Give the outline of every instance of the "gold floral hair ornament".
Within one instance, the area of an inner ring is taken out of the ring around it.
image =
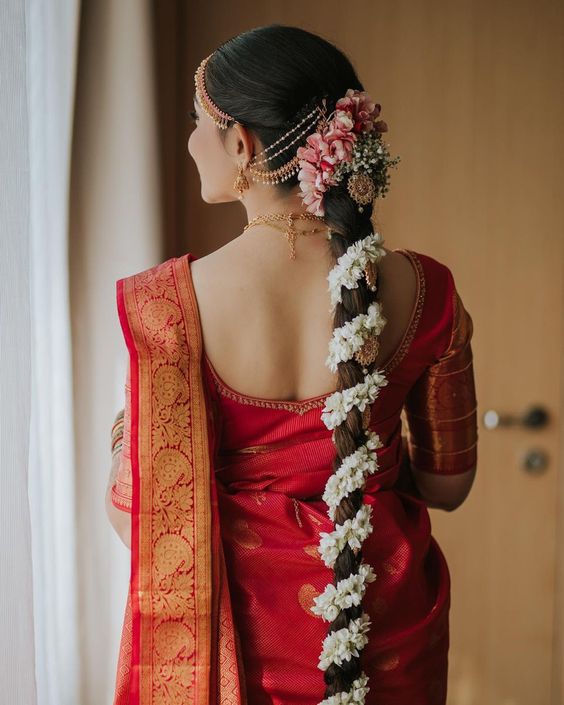
[[[385,196],[389,185],[388,169],[401,161],[399,156],[392,159],[382,138],[382,134],[388,130],[386,122],[375,119],[380,115],[381,105],[374,102],[365,90],[348,89],[345,95],[336,102],[336,107],[320,130],[306,138],[307,146],[298,148],[297,155],[300,160],[299,178],[303,201],[308,211],[316,215],[324,216],[323,198],[326,191],[347,177],[347,190],[352,199],[359,205],[359,212],[379,195]]]

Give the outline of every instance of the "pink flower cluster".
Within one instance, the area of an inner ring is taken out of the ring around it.
[[[384,132],[388,129],[384,121],[375,119],[380,115],[381,106],[374,103],[366,92],[353,89],[348,89],[344,97],[337,101],[332,119],[327,121],[321,132],[315,132],[306,138],[307,146],[299,147],[296,153],[301,162],[298,177],[302,193],[302,199],[308,211],[319,216],[324,216],[323,195],[329,187],[337,183],[334,177],[335,168],[339,162],[351,162],[355,143],[359,134],[373,131]]]

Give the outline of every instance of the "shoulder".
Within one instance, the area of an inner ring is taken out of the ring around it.
[[[453,271],[447,263],[428,254],[417,251],[409,250],[419,263],[424,293],[424,301],[421,324],[422,329],[428,339],[430,347],[433,348],[433,357],[437,358],[448,348],[457,325],[457,320],[461,311],[461,300],[457,288]]]
[[[456,294],[456,284],[453,272],[449,265],[442,261],[428,254],[413,250],[408,250],[418,263],[418,265],[425,290],[425,297],[427,302],[435,309],[441,307],[441,301],[452,311]]]
[[[189,254],[181,257],[173,257],[128,275],[124,276],[116,281],[117,288],[128,285],[139,284],[148,284],[155,281],[171,281],[174,269],[183,266],[183,260],[194,256]]]
[[[454,285],[454,278],[451,268],[444,262],[428,254],[413,250],[407,250],[418,259],[425,273],[427,280],[445,285],[447,284]]]

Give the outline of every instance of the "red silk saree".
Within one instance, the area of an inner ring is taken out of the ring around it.
[[[112,496],[115,506],[131,513],[131,577],[121,641],[114,705],[316,705],[323,700],[324,682],[318,663],[327,623],[310,611],[314,599],[333,578],[317,551],[320,532],[333,530],[322,496],[335,452],[330,433],[320,419],[326,395],[298,401],[262,399],[238,393],[220,378],[203,350],[197,303],[190,277],[190,262],[197,257],[190,253],[116,282],[118,311],[130,358],[126,390],[124,450]],[[378,451],[379,471],[368,478],[363,501],[373,504],[373,532],[363,544],[364,561],[373,565],[378,578],[368,586],[363,603],[373,622],[361,658],[370,682],[366,705],[444,705],[446,699],[449,635],[450,579],[446,561],[432,533],[425,503],[395,487],[404,453],[420,471],[442,474],[462,473],[477,464],[476,402],[471,352],[472,321],[458,295],[450,270],[432,257],[402,249],[418,274],[418,296],[402,343],[383,367],[389,382],[373,406],[370,428],[377,431],[385,445]],[[409,436],[402,436],[402,409],[408,424]]]

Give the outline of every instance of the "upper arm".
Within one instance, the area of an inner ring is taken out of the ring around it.
[[[405,404],[405,413],[409,429],[408,446],[410,462],[414,478],[423,496],[442,505],[447,509],[454,509],[463,502],[473,484],[477,465],[477,408],[471,342],[473,327],[471,316],[465,309],[458,293],[454,287],[452,291],[453,302],[451,335],[448,346],[435,362],[425,369],[408,393]]]

